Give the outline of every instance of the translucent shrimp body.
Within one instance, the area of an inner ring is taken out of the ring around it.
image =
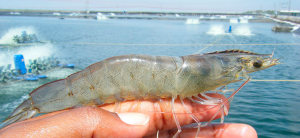
[[[41,86],[30,93],[30,97],[12,112],[1,124],[1,128],[13,123],[28,119],[39,113],[46,113],[81,106],[101,105],[109,103],[122,102],[126,100],[145,100],[161,98],[172,98],[173,102],[179,96],[181,99],[186,98],[190,98],[197,95],[240,80],[240,77],[249,78],[248,73],[258,71],[279,64],[277,59],[272,59],[272,54],[258,54],[250,52],[238,50],[229,50],[198,55],[192,55],[177,57],[161,56],[139,55],[127,55],[112,57],[96,63],[89,66],[84,70],[73,74],[64,79],[51,82]]]

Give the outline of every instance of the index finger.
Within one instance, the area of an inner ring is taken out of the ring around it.
[[[257,134],[255,130],[252,126],[245,124],[231,124],[226,123],[222,124],[211,124],[205,127],[202,127],[200,133],[196,136],[199,137],[208,138],[212,137],[223,138],[258,138]],[[179,135],[179,137],[188,138],[195,138],[198,130],[197,129],[197,124],[192,124],[190,125],[184,126],[182,127],[182,131]],[[153,135],[147,136],[147,138],[156,138],[157,136],[160,138],[168,138],[173,136],[177,131],[176,129],[170,129],[172,130],[163,131]]]
[[[150,135],[154,134],[158,131],[156,130],[163,131],[168,130],[174,128],[176,128],[176,124],[174,120],[173,115],[171,112],[171,110],[167,111],[163,110],[163,109],[159,103],[160,102],[150,101],[140,101],[139,105],[135,110],[134,112],[137,112],[147,114],[150,118],[149,123],[149,129],[146,135]],[[210,120],[216,113],[219,109],[221,107],[217,107],[210,110],[209,109],[215,106],[210,105],[210,106],[206,105],[203,105],[192,102],[188,99],[184,99],[184,102],[187,108],[193,113],[200,113],[198,114],[193,114],[200,120],[198,121],[204,122]],[[190,116],[189,114],[180,114],[182,113],[186,113],[186,111],[181,102],[179,98],[178,97],[175,101],[175,110],[179,122],[181,126],[193,123],[194,121]],[[63,112],[68,112],[68,110],[63,110],[61,111],[53,112],[27,120],[21,122],[33,121],[53,116],[54,115]],[[121,103],[121,108],[120,112],[128,112],[132,105],[135,101],[127,101]],[[224,99],[225,101],[226,97],[220,94],[214,93],[210,93],[212,94],[206,94],[211,97],[218,98]],[[102,108],[111,111],[115,108],[114,104],[106,104],[108,105],[99,106]],[[167,107],[171,107],[170,103],[171,99],[162,99],[166,105]],[[229,109],[229,102],[225,102],[225,106]],[[215,118],[216,119],[220,118],[221,114],[220,112]],[[159,113],[161,112],[166,112],[164,113]],[[210,111],[205,111],[208,110]]]
[[[159,102],[151,101],[139,101],[138,107],[136,108],[135,108],[134,112],[137,112],[147,114],[150,118],[150,122],[149,120],[150,125],[149,129],[146,135],[150,135],[154,134],[158,131],[156,130],[163,131],[168,130],[174,128],[176,128],[176,124],[172,114],[171,110],[167,111],[164,111]],[[217,108],[209,109],[211,108],[215,106],[216,105],[203,105],[195,103],[187,99],[183,100],[187,108],[193,113],[198,113],[193,115],[201,122],[205,122],[210,120],[216,113],[219,110],[220,106],[216,107]],[[190,116],[190,115],[185,113],[187,112],[186,111],[179,98],[178,97],[175,101],[175,110],[179,123],[181,126],[189,124],[194,123],[194,121]],[[127,101],[122,103],[121,104],[121,108],[120,112],[128,112],[134,102],[135,101]],[[216,98],[220,98],[224,100],[226,99],[226,97],[220,94],[214,93],[210,93],[206,95],[208,95],[211,97]],[[104,109],[111,111],[113,111],[115,105],[112,104],[108,105],[100,106]],[[171,107],[170,103],[171,99],[162,99],[167,106],[167,107]],[[221,117],[221,112],[214,118],[217,119]],[[229,102],[225,102],[225,106],[229,109]],[[161,112],[165,112],[166,113],[159,113]]]

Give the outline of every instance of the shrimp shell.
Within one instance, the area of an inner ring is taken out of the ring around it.
[[[212,91],[219,87],[238,81],[241,76],[249,79],[248,72],[252,72],[261,70],[279,64],[278,60],[272,58],[273,54],[259,54],[247,51],[239,50],[227,50],[197,55],[192,55],[177,57],[143,55],[135,54],[118,56],[109,58],[91,65],[82,71],[73,74],[64,79],[59,80],[48,83],[39,87],[30,93],[30,97],[12,112],[2,123],[0,127],[1,128],[13,123],[28,119],[39,113],[47,113],[60,110],[82,106],[101,105],[109,103],[117,103],[129,100],[147,100],[163,98],[172,98],[172,110],[175,114],[174,100],[179,96],[181,100],[187,98],[197,103],[212,105],[223,103],[217,99],[203,99],[193,100],[191,99],[199,94],[205,96],[204,92]],[[259,60],[263,65],[257,69],[257,66],[253,67],[253,63]],[[180,126],[174,113],[174,118],[180,131]],[[175,137],[179,134],[179,130]]]

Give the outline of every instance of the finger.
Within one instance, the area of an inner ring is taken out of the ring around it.
[[[258,137],[256,132],[254,128],[248,125],[244,124],[211,124],[211,125],[204,127],[201,128],[200,132],[197,137],[209,138],[213,137],[222,138],[256,138]],[[182,127],[182,131],[179,135],[179,137],[190,138],[196,138],[197,128],[194,127],[198,125],[196,123],[195,125],[191,125]],[[158,135],[159,138],[168,138],[173,136],[177,131],[177,129],[171,129],[171,130],[160,132]],[[153,134],[155,135],[148,136],[147,138],[156,138],[157,136],[157,134]]]
[[[0,131],[0,137],[6,137],[4,136],[15,137],[20,137],[24,136],[33,137],[75,137],[73,138],[80,137],[141,137],[145,135],[148,129],[149,125],[149,117],[146,115],[135,115],[140,113],[128,114],[122,114],[118,115],[115,113],[109,112],[97,107],[83,107],[74,109],[64,112],[58,113],[54,115],[33,120],[29,120],[21,122],[15,125],[11,125]],[[12,132],[18,132],[16,133],[10,133]]]
[[[176,127],[175,120],[174,122],[173,114],[171,114],[171,110],[164,112],[169,112],[167,113],[158,113],[162,111],[162,109],[158,103],[158,102],[145,101],[141,101],[139,108],[134,112],[140,112],[146,114],[150,116],[150,125],[148,133],[145,135],[149,135],[154,134],[159,130],[162,131],[171,129]],[[188,109],[193,113],[200,113],[194,115],[201,121],[199,122],[204,122],[210,120],[216,113],[219,110],[220,106],[212,109],[209,109],[215,106],[209,105],[203,105],[192,102],[190,100],[186,99],[185,98],[184,102]],[[176,101],[175,99],[175,104],[176,114],[178,119],[181,126],[189,124],[194,123],[194,120],[189,116],[191,115],[187,114],[185,109],[182,105],[178,97]],[[121,112],[127,112],[132,104],[133,104],[133,101],[127,101],[121,104]],[[214,93],[210,93],[212,94],[206,94],[211,97],[218,98],[224,99],[225,101],[226,97],[220,94]],[[114,105],[106,105],[104,106],[100,106],[103,108],[111,111],[114,109]],[[170,103],[170,99],[163,99],[167,106],[171,107]],[[229,109],[229,102],[225,102],[225,106]],[[221,117],[221,111],[216,117],[215,119],[217,119]],[[179,114],[181,113],[186,113],[184,114]]]
[[[159,104],[157,102],[145,101],[141,101],[141,104],[139,109],[135,112],[139,112],[147,114],[150,116],[150,124],[149,129],[147,135],[153,134],[157,132],[157,130],[158,130],[162,131],[171,129],[176,127],[176,125],[170,110],[164,112],[170,112],[168,113],[154,113],[150,111],[154,111],[159,112],[163,111]],[[201,112],[200,114],[196,114],[196,116],[201,122],[206,121],[208,121],[216,112],[219,108],[219,107],[209,110],[211,108],[215,106],[208,106],[194,103],[186,99],[185,98],[184,102],[187,107],[194,113]],[[177,115],[180,125],[185,125],[190,124],[194,122],[191,117],[187,114],[177,114]],[[68,110],[62,110],[64,111],[59,111],[51,113],[36,117],[35,118],[24,121],[23,122],[35,121],[68,111],[69,112]],[[176,113],[186,113],[179,99],[178,101],[178,98],[175,102]],[[133,101],[125,101],[127,102],[123,102],[121,108],[121,112],[127,112],[131,105],[132,105]],[[213,93],[211,94],[206,94],[211,97],[218,98],[220,98],[224,100],[227,98],[223,96],[224,95]],[[101,106],[105,109],[110,110],[112,111],[114,107],[114,104],[109,104],[111,105],[107,105]],[[165,103],[168,107],[171,107],[170,103],[170,99],[164,99]],[[229,110],[229,104],[228,102],[224,104]],[[215,119],[220,118],[220,114],[218,115],[217,115]],[[18,123],[14,124],[12,125],[17,125]]]

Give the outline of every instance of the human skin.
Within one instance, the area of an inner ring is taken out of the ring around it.
[[[126,101],[121,104],[120,113],[127,112],[129,109],[134,111],[129,115],[135,121],[135,115],[133,112],[137,112],[142,113],[149,117],[149,121],[146,121],[137,125],[131,125],[122,121],[117,113],[106,111],[108,110],[112,111],[114,108],[114,104],[101,106],[101,108],[97,107],[82,107],[73,109],[54,112],[43,115],[10,125],[0,130],[0,137],[45,137],[49,138],[56,137],[70,137],[74,138],[91,137],[151,137],[157,137],[157,132],[159,129],[159,138],[170,137],[176,133],[177,131],[176,125],[172,114],[168,111],[164,111],[158,103],[154,101],[139,101],[136,108],[130,108],[130,107],[134,101]],[[202,127],[198,136],[201,137],[238,138],[253,138],[257,137],[257,134],[253,127],[245,124],[214,124]],[[202,122],[209,121],[219,108],[217,107],[207,111],[205,111],[215,106],[210,106],[197,104],[185,99],[184,102],[187,107],[191,112],[196,113],[195,116]],[[197,130],[196,125],[189,125],[191,126],[182,127],[182,131],[179,135],[179,137],[195,137]],[[194,123],[193,119],[187,114],[177,114],[180,125],[182,126]],[[186,113],[184,108],[181,103],[178,97],[175,101],[175,105],[176,113]],[[210,94],[206,94],[212,97],[226,99],[223,95],[215,93]],[[170,107],[170,99],[163,99],[166,107]],[[225,106],[229,109],[229,102],[225,102]],[[221,117],[220,112],[216,117],[216,119]],[[167,112],[168,113],[158,113],[162,111]]]

